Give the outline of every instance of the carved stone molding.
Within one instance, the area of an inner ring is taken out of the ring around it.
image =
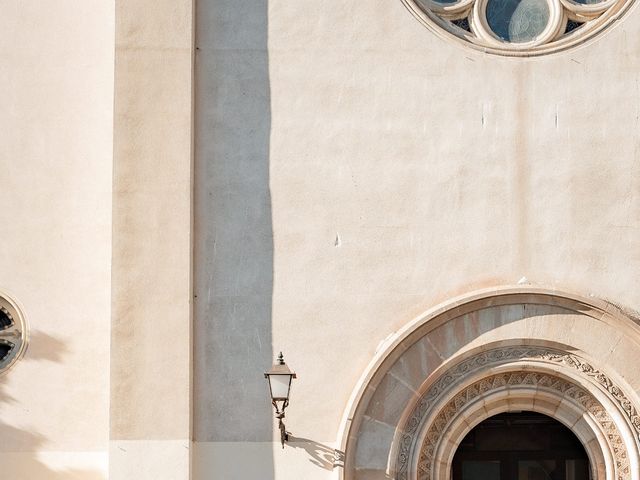
[[[431,472],[437,445],[446,433],[447,428],[451,420],[468,404],[481,396],[502,388],[523,386],[538,387],[555,391],[560,395],[573,400],[580,405],[596,419],[614,449],[615,455],[617,478],[621,480],[630,478],[630,466],[626,447],[618,430],[615,423],[605,408],[586,390],[567,381],[549,374],[535,372],[517,371],[490,376],[474,383],[460,392],[440,410],[431,424],[421,448],[418,466],[418,480],[429,480],[433,478]]]
[[[457,392],[451,393],[464,379],[495,366],[518,362],[544,362],[569,369],[589,383],[598,385],[611,401],[618,406],[632,428],[636,439],[640,439],[640,417],[634,404],[618,386],[608,376],[580,357],[550,348],[519,346],[491,349],[465,359],[443,373],[419,399],[405,423],[397,452],[396,467],[396,479],[407,480],[410,459],[417,449],[417,436],[427,427],[427,432],[423,444],[419,450],[418,475],[419,480],[430,480],[434,454],[437,445],[449,423],[466,405],[478,398],[505,387],[529,386],[546,390],[560,397],[567,398],[578,404],[594,418],[607,437],[616,465],[616,478],[621,480],[630,478],[629,456],[617,426],[607,411],[597,399],[583,387],[558,376],[547,373],[528,371],[512,371],[496,374],[490,374]],[[427,416],[433,415],[433,410],[447,395],[453,398],[435,415],[428,426],[423,425]]]

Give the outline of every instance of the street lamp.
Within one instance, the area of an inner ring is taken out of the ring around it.
[[[279,421],[279,426],[281,437],[282,449],[288,439],[288,435],[283,420],[285,416],[285,409],[289,404],[289,400],[291,384],[292,379],[296,378],[296,374],[290,370],[284,361],[282,352],[281,351],[275,364],[263,375],[268,379],[272,403],[276,410],[276,417]]]

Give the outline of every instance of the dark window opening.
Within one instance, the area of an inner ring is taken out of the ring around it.
[[[2,361],[8,356],[12,349],[13,349],[14,345],[8,342],[0,342],[0,361]]]
[[[0,330],[4,330],[10,327],[13,323],[11,316],[6,312],[2,310],[0,310]]]
[[[458,27],[468,32],[471,32],[470,25],[468,17],[466,17],[461,19],[453,20],[450,22],[452,23]]]
[[[572,20],[568,20],[565,31],[565,34],[568,34],[584,25],[584,24],[585,23]]]
[[[532,412],[500,414],[485,420],[470,431],[460,444],[453,459],[453,480],[591,480],[588,458],[583,446],[572,432],[566,427],[550,417]]]

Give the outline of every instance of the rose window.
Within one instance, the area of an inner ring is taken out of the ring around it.
[[[20,314],[15,306],[4,298],[0,296],[0,373],[6,371],[23,354],[26,344],[26,330]]]
[[[403,0],[406,5],[422,23],[442,36],[464,41],[468,45],[487,52],[515,56],[531,56],[562,50],[583,42],[597,34],[620,17],[627,10],[632,0]]]

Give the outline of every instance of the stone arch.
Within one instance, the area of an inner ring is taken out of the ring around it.
[[[572,429],[587,451],[595,480],[640,480],[640,419],[637,393],[640,389],[640,374],[632,363],[640,348],[640,326],[635,317],[609,302],[539,288],[505,287],[475,293],[440,306],[413,321],[386,343],[377,354],[354,391],[342,423],[340,445],[345,454],[345,464],[338,477],[345,480],[395,479],[400,480],[445,480],[449,478],[451,460],[464,435],[484,419],[501,412],[527,409],[549,415]]]
[[[625,415],[624,405],[629,401],[609,378],[577,356],[545,347],[504,346],[478,353],[448,370],[428,389],[413,409],[410,417],[403,422],[396,441],[400,446],[394,471],[397,479],[417,478],[421,480],[449,479],[450,463],[461,440],[478,423],[498,413],[522,410],[535,411],[553,417],[571,429],[581,441],[589,456],[596,480],[617,480],[637,478],[632,465],[638,465],[636,440],[640,435],[640,430],[633,426],[633,415]],[[412,431],[418,433],[414,442],[407,442]],[[416,465],[411,468],[409,458],[413,452]],[[609,393],[618,392],[617,396]]]
[[[436,478],[450,478],[451,464],[457,448],[466,434],[485,419],[501,413],[515,411],[530,411],[545,414],[557,420],[572,419],[568,422],[564,421],[560,422],[571,429],[583,446],[588,457],[592,470],[592,478],[596,479],[607,478],[607,473],[615,470],[614,461],[608,454],[605,437],[601,435],[595,436],[594,431],[599,433],[597,427],[589,417],[588,412],[572,405],[559,404],[556,409],[553,396],[546,398],[552,408],[548,408],[541,400],[540,391],[535,389],[530,390],[523,388],[518,391],[518,395],[510,396],[506,399],[497,394],[482,406],[489,409],[491,413],[484,417],[481,410],[475,421],[452,427],[449,435],[446,436],[446,441],[440,442],[442,446],[435,455],[443,459],[434,466],[431,477]],[[420,477],[422,478],[428,474],[424,471]],[[472,411],[474,415],[478,415],[478,411]]]

